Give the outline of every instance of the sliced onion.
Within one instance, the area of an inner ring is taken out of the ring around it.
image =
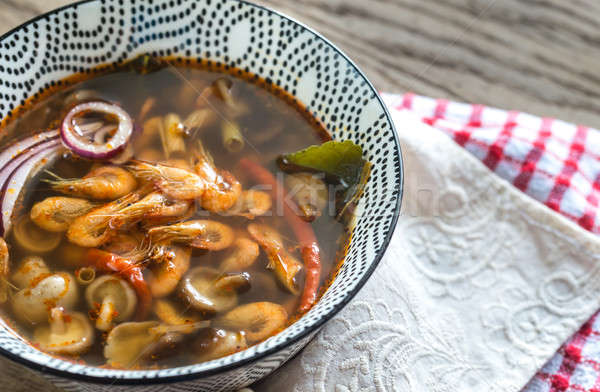
[[[16,158],[23,153],[27,151],[31,148],[53,139],[57,139],[59,136],[58,130],[54,129],[54,130],[43,132],[22,140],[16,142],[5,149],[0,153],[0,168],[2,168],[11,161]]]
[[[128,113],[118,106],[110,103],[99,101],[81,103],[68,112],[61,124],[60,135],[64,144],[76,154],[84,158],[97,159],[107,159],[115,156],[123,149],[130,140],[133,130],[133,122]],[[74,123],[74,119],[79,115],[89,112],[107,114],[115,117],[118,121],[117,129],[110,139],[101,144],[95,144],[82,138],[84,135],[80,128]]]
[[[16,202],[27,180],[37,173],[44,167],[52,162],[58,157],[60,149],[60,144],[58,138],[55,138],[38,145],[32,146],[0,170],[0,199],[1,211],[0,218],[1,224],[0,231],[0,235],[5,235],[11,227],[13,215],[15,208]]]
[[[32,136],[14,143],[3,150],[0,155],[0,236],[4,235],[11,227],[15,205],[27,180],[37,174],[40,170],[53,162],[59,155],[61,145],[58,130],[50,130]],[[92,122],[79,125],[79,127],[84,134],[88,134],[98,131],[104,123],[100,122]]]

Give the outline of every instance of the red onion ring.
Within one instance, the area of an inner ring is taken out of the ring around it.
[[[81,157],[93,159],[107,159],[113,157],[119,153],[130,140],[133,129],[133,121],[126,111],[116,105],[110,103],[99,101],[93,101],[80,104],[72,108],[63,119],[60,130],[60,135],[63,142],[68,148]],[[95,144],[81,139],[82,133],[74,123],[75,117],[86,112],[96,112],[111,115],[117,118],[118,122],[117,129],[113,136],[103,144]]]
[[[7,147],[0,154],[0,236],[5,235],[11,227],[16,203],[26,182],[42,168],[53,162],[59,155],[61,148],[58,130],[54,129],[36,134],[25,139],[17,141]],[[102,127],[102,122],[92,122],[79,125],[80,130],[88,136]]]
[[[0,170],[0,204],[1,208],[0,221],[0,235],[5,235],[11,227],[14,209],[19,196],[24,185],[27,180],[37,173],[38,170],[50,163],[53,159],[57,157],[60,150],[60,144],[56,137],[27,148],[21,154],[11,161]]]
[[[50,140],[58,139],[59,133],[55,128],[54,130],[48,131],[34,135],[26,139],[20,140],[9,146],[0,153],[0,171],[9,163],[31,148]]]

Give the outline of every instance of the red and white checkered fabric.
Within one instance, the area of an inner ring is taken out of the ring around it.
[[[415,114],[424,122],[444,132],[478,158],[495,173],[513,184],[517,188],[580,225],[585,229],[600,235],[600,131],[550,118],[540,118],[524,113],[501,110],[484,106],[459,103],[419,96],[409,93],[403,95],[381,94],[390,110],[407,110]],[[538,373],[523,392],[600,392],[600,311],[590,319],[555,355]]]

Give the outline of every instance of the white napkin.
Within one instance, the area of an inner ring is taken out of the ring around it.
[[[404,153],[406,178],[403,211],[391,244],[382,263],[355,299],[321,331],[305,350],[258,386],[256,391],[333,391],[338,392],[373,391],[455,392],[519,391],[560,346],[599,306],[600,240],[516,189],[492,173],[480,162],[441,133],[423,124],[406,112],[399,112],[395,119]]]

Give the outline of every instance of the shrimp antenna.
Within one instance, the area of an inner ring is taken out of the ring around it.
[[[139,261],[143,261],[145,258],[149,257],[152,250],[152,245],[150,241],[145,235],[140,244],[138,245],[132,250],[124,254],[123,253],[123,257],[129,258],[133,260]]]
[[[54,180],[50,179],[41,179],[40,181],[44,182],[48,182],[51,183],[57,181],[61,181],[65,180],[64,178],[47,169],[45,169],[44,172],[50,176],[54,178]]]
[[[212,156],[208,150],[205,147],[201,140],[202,139],[197,139],[196,150],[196,154],[201,157],[207,161],[213,166],[214,166],[214,160]]]

